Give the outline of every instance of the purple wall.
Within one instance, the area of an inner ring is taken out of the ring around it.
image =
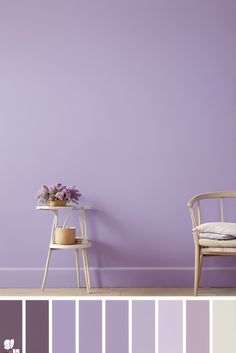
[[[98,2],[90,0],[44,0],[37,2],[23,1],[2,1],[0,5],[0,43],[1,47],[0,70],[0,115],[1,119],[0,140],[1,227],[0,272],[1,286],[39,286],[45,261],[49,237],[50,217],[35,211],[34,195],[42,183],[61,182],[78,186],[84,196],[82,202],[92,204],[96,209],[90,217],[90,234],[94,244],[90,259],[91,265],[97,267],[159,267],[193,267],[193,245],[189,215],[186,205],[189,197],[196,193],[213,190],[234,189],[236,180],[235,151],[235,110],[236,2],[232,0],[187,1],[163,0],[103,0]],[[187,271],[120,271],[100,271],[94,283],[109,286],[192,286],[192,274]],[[56,257],[53,266],[70,267],[74,264],[74,257],[67,253]],[[63,283],[52,279],[50,285],[75,285],[74,276],[71,272]],[[220,261],[211,258],[209,265],[234,264],[235,260]],[[14,268],[40,268],[19,274]],[[235,273],[230,272],[228,283],[235,284]],[[217,274],[217,285],[222,284]],[[3,269],[12,268],[12,273]]]

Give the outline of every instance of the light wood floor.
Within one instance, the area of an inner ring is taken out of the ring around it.
[[[96,297],[125,296],[136,296],[134,297],[143,296],[155,296],[159,297],[166,296],[193,296],[193,289],[189,288],[92,288],[89,297]],[[46,289],[43,293],[40,289],[22,288],[18,288],[14,289],[10,288],[0,288],[0,296],[24,296],[53,297],[65,297],[80,296],[82,297],[89,296],[84,288],[79,289],[77,288],[66,288]],[[207,289],[199,289],[199,296],[236,296],[236,288],[211,288]]]

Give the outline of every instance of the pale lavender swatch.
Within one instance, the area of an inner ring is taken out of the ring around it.
[[[132,308],[132,337],[133,353],[155,353],[155,301],[143,301],[133,301]]]
[[[71,300],[61,300],[57,301],[53,301],[52,310],[52,317],[53,347],[53,353],[64,353],[66,352],[71,353],[75,353],[75,301]]]
[[[22,301],[12,301],[0,300],[0,352],[4,351],[3,347],[4,347],[3,343],[5,339],[14,339],[15,341],[14,348],[18,348],[22,350]]]
[[[102,301],[95,301],[83,300],[79,302],[79,353],[102,353]]]
[[[209,353],[209,301],[206,300],[202,301],[187,301],[186,306],[186,353]]]
[[[117,301],[106,301],[106,353],[128,353],[128,334],[129,336],[128,327],[128,301],[121,301],[115,300]]]
[[[183,306],[182,301],[173,300],[169,301],[162,300],[164,301],[159,301],[159,318],[158,322],[159,328],[159,353],[182,353],[183,347]]]

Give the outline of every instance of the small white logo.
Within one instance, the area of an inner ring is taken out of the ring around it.
[[[4,341],[4,347],[5,351],[7,351],[9,353],[20,353],[20,349],[16,349],[14,348],[13,350],[14,344],[14,339],[7,339],[5,340]]]
[[[14,345],[14,339],[6,339],[4,342],[4,349],[9,351],[9,350],[13,349]]]

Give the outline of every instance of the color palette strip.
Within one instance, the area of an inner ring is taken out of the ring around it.
[[[18,300],[9,301],[7,300],[1,300],[0,303],[0,352],[4,350],[4,342],[7,338],[9,340],[14,339],[14,347],[22,351],[23,347],[22,342],[22,302]]]
[[[76,314],[75,301],[57,300],[59,301],[53,301],[52,306],[52,341],[53,351],[59,353],[63,353],[67,352],[76,353],[76,333],[75,326],[76,320],[75,322]]]
[[[155,301],[148,301],[144,300],[142,301],[138,301],[134,300],[132,303],[132,353],[153,353],[155,350]]]
[[[26,352],[31,353],[35,352],[36,349],[38,353],[43,353],[47,352],[49,343],[49,332],[48,309],[48,301],[27,301],[26,304]]]
[[[193,353],[236,353],[236,348],[235,334],[236,330],[236,300],[229,299],[225,300],[218,299],[210,300],[195,299],[191,300],[173,299],[164,300],[132,299],[108,300],[104,299],[74,300],[0,300],[0,352],[4,351],[4,341],[9,346],[14,338],[14,346],[11,352],[24,353],[61,353],[69,352],[74,353]]]
[[[77,332],[79,336],[79,353],[86,353],[90,352],[97,353],[102,353],[102,301],[89,301],[85,300],[79,302],[79,331],[77,328]]]
[[[165,353],[169,352],[174,353],[183,353],[183,305],[182,301],[173,300],[171,301],[164,300],[159,302],[159,306],[158,329],[158,335],[159,341],[157,346],[158,350],[158,353]]]
[[[114,301],[106,301],[106,315],[105,319],[106,323],[105,328],[106,332],[105,333],[106,340],[105,345],[106,349],[106,353],[115,353],[117,352],[128,353],[129,345],[129,308],[128,301],[120,300]]]
[[[209,301],[205,300],[193,300],[186,302],[186,351],[190,353],[209,353],[209,343],[210,345],[209,338]]]
[[[220,301],[213,301],[213,353],[221,353],[223,352],[228,353],[235,353],[236,351],[236,300],[222,300]]]

